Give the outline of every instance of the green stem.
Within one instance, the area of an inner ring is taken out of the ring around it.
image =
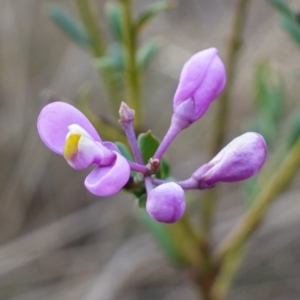
[[[105,42],[103,38],[103,34],[99,25],[97,21],[97,18],[94,13],[89,0],[77,0],[77,3],[79,10],[81,18],[88,33],[91,40],[93,52],[94,52],[95,57],[101,57],[105,55],[106,53],[106,46]]]
[[[230,287],[241,264],[245,251],[244,247],[241,247],[228,254],[224,260],[222,264],[217,277],[212,287],[211,291],[211,295],[212,295],[214,300],[220,300],[225,299],[225,298],[228,293],[230,289]]]
[[[211,149],[211,155],[214,156],[220,149],[224,143],[225,140],[227,127],[230,101],[234,84],[234,80],[236,76],[236,70],[239,57],[240,50],[243,42],[243,35],[245,24],[247,19],[248,5],[250,2],[250,0],[236,0],[236,4],[235,13],[232,26],[231,35],[228,45],[227,54],[226,64],[227,76],[227,81],[226,88],[222,95],[218,101],[217,111],[216,116],[214,120],[215,127],[213,136],[214,138]]]
[[[228,43],[226,63],[227,77],[227,81],[226,88],[222,95],[218,101],[217,109],[213,124],[214,124],[212,136],[213,138],[210,151],[210,156],[212,157],[218,153],[225,141],[228,119],[230,100],[231,98],[239,55],[243,40],[243,35],[245,24],[247,17],[247,11],[250,0],[236,0],[236,4],[233,22],[232,24],[231,35]],[[218,196],[218,192],[216,188],[204,192],[201,210],[201,214],[205,231],[209,235],[211,231],[212,221]]]
[[[202,219],[203,229],[207,237],[210,235],[213,223],[213,216],[214,214],[217,197],[217,190],[218,189],[214,188],[213,189],[205,190],[203,194],[203,200],[201,204],[201,211]]]
[[[95,9],[93,9],[91,5],[90,0],[76,0],[79,11],[82,21],[91,41],[91,45],[93,53],[95,58],[103,57],[107,54],[106,47],[106,43],[103,37],[104,36],[100,26],[97,20],[97,16],[95,14]],[[118,93],[118,89],[113,82],[112,76],[112,72],[108,70],[102,70],[102,71],[98,69],[99,74],[104,84],[109,102],[112,105],[115,112],[113,113],[117,114],[121,102],[120,99],[120,93]]]
[[[132,8],[131,0],[120,0],[121,5],[122,9],[122,33],[125,58],[125,84],[127,97],[127,101],[130,107],[135,110],[135,128],[140,129],[142,124],[142,107],[140,85],[140,74],[139,69],[137,65],[136,56],[137,38],[136,31],[131,12]]]
[[[216,250],[214,255],[217,261],[221,261],[229,252],[241,247],[246,240],[254,231],[260,223],[266,212],[270,204],[274,201],[276,197],[292,179],[300,165],[300,138],[295,145],[290,151],[278,169],[278,170],[265,185],[262,190],[256,198],[252,206],[248,210],[232,231],[225,239]]]

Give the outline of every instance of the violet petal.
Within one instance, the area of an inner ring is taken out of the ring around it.
[[[69,131],[68,126],[75,124],[80,126],[96,141],[102,142],[96,130],[90,122],[78,109],[71,105],[67,103],[63,102],[53,102],[44,107],[39,115],[37,125],[39,134],[43,142],[53,151],[61,155],[63,154],[64,145],[66,140],[66,137]]]
[[[183,215],[186,207],[184,191],[179,185],[173,182],[169,182],[160,185],[153,189],[149,194],[147,198],[146,207],[147,211],[151,217],[157,221],[162,222],[169,223],[173,223],[179,220]]]
[[[85,181],[85,185],[88,190],[92,193],[99,196],[109,196],[117,193],[127,182],[129,178],[130,174],[130,169],[129,165],[127,161],[120,153],[114,152],[116,155],[116,159],[111,165],[103,167],[97,167],[86,177]]]

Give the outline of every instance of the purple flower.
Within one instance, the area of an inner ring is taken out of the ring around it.
[[[116,151],[107,143],[103,143],[96,130],[87,118],[78,110],[74,107],[64,102],[54,102],[44,107],[39,116],[37,124],[39,135],[46,146],[56,153],[63,156],[74,169],[83,169],[92,165],[96,165],[95,169],[85,178],[85,185],[88,190],[94,194],[101,196],[108,196],[117,193],[128,181],[130,174],[130,168],[126,159]]]
[[[234,139],[225,147],[209,162],[198,169],[191,177],[197,181],[200,188],[206,188],[213,187],[218,182],[233,182],[246,179],[252,176],[258,172],[264,164],[267,154],[267,146],[265,140],[260,134],[253,132],[248,132]]]
[[[180,76],[179,84],[176,91],[173,102],[173,106],[175,117],[184,123],[183,127],[187,127],[192,123],[200,118],[206,111],[211,103],[224,89],[226,82],[226,75],[224,66],[218,55],[218,50],[214,48],[210,48],[199,52],[194,55],[185,63]]]
[[[173,223],[179,220],[183,215],[186,207],[185,200],[184,192],[182,188],[177,184],[173,182],[168,182],[158,186],[151,191],[148,195],[147,199],[146,206],[147,211],[151,217],[157,221],[162,222],[169,223]]]

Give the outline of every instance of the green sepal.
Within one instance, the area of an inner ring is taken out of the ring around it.
[[[116,147],[117,146],[121,153],[126,159],[130,161],[134,161],[133,157],[130,151],[126,145],[121,142],[117,141],[115,143]]]
[[[152,4],[147,7],[140,15],[136,23],[136,28],[137,30],[141,30],[151,19],[155,17],[158,13],[170,8],[174,7],[175,1],[171,0],[167,0],[163,1],[160,1]]]
[[[137,51],[137,61],[139,68],[144,69],[148,66],[149,63],[156,53],[160,47],[161,45],[160,41],[156,39],[151,39],[147,41],[141,46],[139,48]]]
[[[68,10],[61,5],[57,4],[52,4],[47,7],[46,12],[50,19],[62,29],[62,31],[78,44],[85,47],[89,47],[91,45],[89,36],[86,32],[80,21],[76,19],[76,17],[71,14]]]
[[[146,165],[148,163],[149,159],[153,157],[156,151],[160,144],[160,143],[159,139],[154,136],[151,131],[149,131],[145,133],[141,133],[138,137],[138,145],[142,155],[143,161]],[[161,162],[159,170],[156,175],[157,178],[161,179],[165,179],[169,176],[171,169],[170,165],[165,159],[161,159]]]
[[[149,159],[153,157],[160,143],[159,139],[154,136],[150,130],[145,133],[141,133],[138,137],[138,145],[141,152],[142,158],[143,158],[143,162],[146,164],[148,163]]]
[[[105,14],[113,34],[114,34],[115,38],[120,42],[122,39],[122,25],[121,27],[122,19],[122,15],[120,7],[115,3],[108,2],[105,6]]]
[[[169,177],[171,171],[171,167],[169,163],[164,159],[162,159],[161,162],[159,170],[157,174],[156,175],[157,178],[161,179],[165,179]]]

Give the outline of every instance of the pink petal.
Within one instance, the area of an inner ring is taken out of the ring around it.
[[[182,70],[179,83],[174,97],[173,106],[174,112],[176,112],[181,104],[189,99],[193,99],[195,108],[193,113],[189,113],[188,119],[193,122],[200,118],[207,110],[211,103],[224,89],[226,82],[226,75],[225,68],[223,63],[218,55],[218,51],[214,48],[210,48],[199,52],[194,55],[187,61]]]
[[[173,223],[179,220],[183,216],[186,207],[184,191],[179,185],[173,182],[168,182],[158,186],[152,190],[149,194],[147,198],[146,207],[147,211],[152,218],[159,222],[169,223]]]
[[[193,175],[203,185],[211,186],[218,182],[231,182],[244,180],[254,175],[262,168],[267,156],[267,147],[264,139],[260,134],[253,132],[248,132],[236,138],[220,151],[205,167],[205,172],[202,171],[202,168],[198,169]]]
[[[129,165],[127,161],[120,153],[114,152],[116,155],[116,159],[112,165],[104,167],[98,167],[93,170],[86,178],[85,183],[86,188],[92,193],[99,196],[109,196],[115,194],[124,187],[128,180],[130,175],[130,169]]]
[[[195,104],[196,110],[194,118],[198,119],[206,112],[210,105],[212,101],[216,99],[223,90],[225,86],[226,82],[225,67],[218,55],[216,56],[209,66],[209,69],[202,81],[201,85],[194,93]]]
[[[76,124],[80,126],[96,141],[102,142],[96,130],[90,122],[78,109],[71,105],[67,103],[63,102],[53,102],[44,107],[39,116],[37,124],[39,134],[43,142],[53,151],[61,155],[62,155],[67,133],[69,132],[68,127],[69,125]]]

